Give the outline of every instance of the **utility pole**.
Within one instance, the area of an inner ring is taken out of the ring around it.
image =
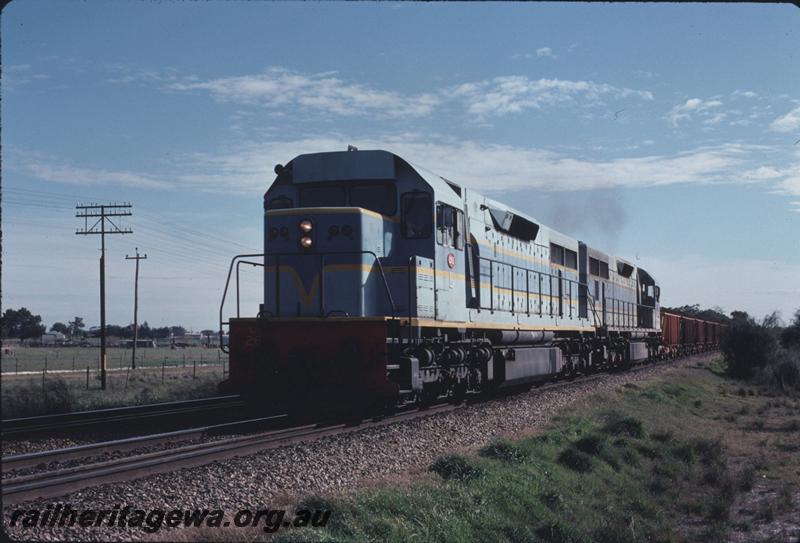
[[[135,370],[136,348],[138,340],[138,287],[139,261],[142,260],[147,259],[147,255],[140,256],[138,252],[138,246],[136,249],[136,257],[125,256],[127,260],[136,260],[135,275],[135,285],[134,308],[134,338],[132,350],[132,361],[131,368]]]
[[[84,229],[75,230],[77,235],[101,235],[100,280],[100,307],[101,329],[101,354],[100,358],[101,384],[103,391],[107,388],[106,324],[105,319],[105,234],[130,234],[133,230],[121,228],[112,221],[111,217],[131,216],[131,204],[115,204],[99,204],[77,205],[76,217],[85,219]],[[88,223],[90,218],[97,219],[91,227]],[[105,227],[110,224],[109,230]]]

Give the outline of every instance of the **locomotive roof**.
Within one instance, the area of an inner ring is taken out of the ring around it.
[[[286,165],[292,167],[292,182],[297,183],[355,180],[397,180],[399,170],[406,169],[417,175],[429,185],[435,192],[437,200],[460,208],[465,200],[460,186],[437,175],[415,166],[396,154],[383,150],[350,150],[344,151],[313,153],[298,155]],[[543,226],[548,230],[550,241],[577,251],[578,247],[578,240],[543,224],[529,215],[491,198],[486,198],[487,204],[525,218]],[[628,267],[635,271],[639,267],[617,256],[607,254],[587,244],[591,256],[601,259],[618,268]],[[477,195],[478,191],[471,191]]]

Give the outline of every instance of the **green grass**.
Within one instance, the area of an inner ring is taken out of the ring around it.
[[[25,347],[13,346],[11,355],[3,355],[1,368],[4,373],[31,371],[40,372],[47,366],[48,371],[65,370],[84,370],[88,366],[93,369],[99,368],[99,347],[36,347]],[[166,361],[167,365],[191,366],[194,361],[200,364],[227,364],[228,355],[215,348],[194,347],[174,349],[163,347],[159,348],[137,348],[137,366],[143,367],[160,366]],[[119,348],[108,348],[107,352],[108,368],[127,368],[131,362],[131,350]]]
[[[165,371],[163,383],[161,369],[138,369],[130,372],[126,383],[126,372],[109,372],[107,391],[100,390],[99,377],[96,372],[91,375],[88,391],[84,375],[66,377],[52,374],[47,375],[43,387],[42,378],[4,377],[0,385],[3,419],[57,413],[201,398],[218,395],[217,385],[222,378],[222,371],[210,369],[198,370],[195,378],[190,367],[185,370],[181,369]]]
[[[482,448],[477,456],[450,456],[437,460],[430,468],[437,476],[396,487],[358,492],[325,502],[334,511],[327,529],[279,533],[276,540],[347,541],[492,541],[597,542],[713,540],[723,537],[730,524],[731,505],[738,493],[752,490],[756,469],[750,464],[737,473],[730,468],[725,444],[721,438],[727,426],[722,415],[742,408],[754,399],[738,395],[735,388],[723,395],[724,381],[716,367],[711,370],[692,368],[673,374],[669,381],[659,380],[595,397],[589,408],[557,418],[544,433],[517,441],[499,441]]]

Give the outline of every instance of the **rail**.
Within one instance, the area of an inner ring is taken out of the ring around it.
[[[228,409],[245,405],[240,397],[235,395],[228,395],[209,398],[120,407],[88,411],[83,411],[9,419],[5,419],[0,422],[0,430],[4,439],[11,435],[26,434],[43,431],[68,429],[69,428],[82,428],[86,426],[131,420],[135,421],[145,418],[151,418],[192,413],[198,414],[202,411]]]

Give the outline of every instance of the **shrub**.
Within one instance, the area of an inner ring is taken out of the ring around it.
[[[692,464],[694,461],[694,450],[692,446],[684,444],[679,446],[672,449],[672,454],[677,458],[687,464]]]
[[[603,430],[607,433],[615,435],[624,435],[636,438],[643,438],[645,435],[644,427],[642,421],[633,417],[625,417],[623,418],[610,421],[606,425]]]
[[[480,455],[484,457],[495,459],[507,462],[521,462],[526,458],[527,454],[518,447],[506,441],[498,441],[488,445],[480,451]]]
[[[673,439],[673,435],[672,431],[668,430],[664,430],[662,431],[658,431],[651,434],[651,438],[656,441],[661,443],[665,443],[670,441]]]
[[[756,369],[765,367],[774,355],[777,347],[777,342],[772,329],[757,323],[751,317],[744,315],[733,320],[721,340],[721,350],[728,365],[728,371],[732,377],[749,379],[753,376]]]
[[[591,457],[582,452],[575,449],[576,448],[569,447],[561,452],[558,458],[559,463],[575,471],[583,473],[591,471],[593,468],[593,463]]]
[[[739,475],[739,482],[738,486],[741,491],[748,492],[752,490],[754,485],[756,470],[755,465],[751,464],[747,464],[742,470]]]
[[[694,441],[693,446],[694,450],[700,457],[702,463],[708,465],[715,463],[721,462],[723,457],[723,450],[721,441],[717,439],[702,438]]]
[[[457,480],[464,481],[479,478],[483,473],[482,469],[469,463],[466,459],[457,455],[450,455],[437,459],[431,466],[429,470],[438,473],[444,480]]]
[[[800,351],[780,351],[771,367],[773,380],[783,391],[800,388]]]
[[[541,500],[549,509],[554,510],[561,508],[564,502],[564,499],[562,495],[554,490],[551,490],[547,492],[540,495]]]
[[[604,435],[593,434],[582,438],[575,442],[575,447],[582,452],[592,455],[599,455],[605,446],[606,442]]]

